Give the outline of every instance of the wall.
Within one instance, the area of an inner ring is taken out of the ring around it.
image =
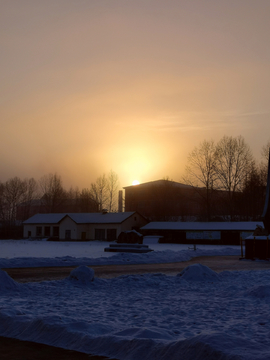
[[[107,230],[113,230],[109,235],[116,233],[115,238],[109,240],[116,240],[122,231],[126,231],[134,229],[138,229],[143,226],[147,223],[146,219],[136,212],[135,214],[131,216],[120,224],[111,223],[97,224],[76,224],[68,215],[58,224],[33,224],[35,225],[27,224],[24,225],[24,238],[28,238],[28,231],[31,231],[31,237],[36,237],[36,227],[39,226],[42,228],[42,232],[39,237],[53,237],[53,227],[59,227],[59,240],[95,240],[95,229],[105,230],[105,235],[104,240],[107,240]],[[50,227],[50,235],[45,236],[45,227]],[[82,236],[82,232],[83,233],[83,239]]]
[[[138,230],[138,232],[140,228],[148,223],[148,222],[144,217],[137,213],[136,213],[130,217],[123,222],[122,225],[122,231],[126,231],[134,229],[134,228]]]
[[[190,186],[166,180],[160,180],[133,186],[125,187],[125,211],[137,211],[150,220],[155,221],[165,221],[187,216],[197,215],[201,212],[200,198],[194,188]]]
[[[89,236],[91,240],[95,240],[95,235],[96,229],[105,230],[105,238],[103,239],[98,239],[101,240],[107,240],[107,230],[110,229],[116,229],[116,239],[112,239],[115,240],[116,240],[118,236],[121,232],[121,224],[91,224],[89,228]]]
[[[77,224],[70,218],[67,216],[61,221],[59,231],[59,239],[62,240],[77,240],[78,238],[77,228]],[[70,231],[70,237],[66,238],[66,231]]]
[[[59,228],[59,224],[28,224],[23,226],[23,237],[25,238],[29,238],[28,232],[30,231],[31,233],[30,237],[33,238],[47,238],[52,237],[54,236],[53,231],[54,227],[55,227]],[[41,227],[41,234],[39,235],[37,235],[36,231],[37,227]],[[45,228],[49,228],[49,234],[45,233]]]

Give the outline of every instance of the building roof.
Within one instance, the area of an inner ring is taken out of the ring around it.
[[[123,188],[125,189],[129,188],[144,187],[154,186],[167,185],[165,184],[176,186],[180,188],[190,188],[188,189],[194,188],[190,185],[184,184],[169,180],[163,179],[159,179],[161,180],[157,180],[143,183],[136,185],[130,185]]]
[[[55,213],[37,214],[24,221],[23,224],[58,224],[67,216],[71,218],[75,223],[80,224],[86,224],[93,223],[91,224],[114,223],[121,223],[136,213],[134,212],[122,212],[117,213],[60,213]]]
[[[151,222],[141,228],[141,230],[167,230],[190,231],[227,231],[225,230],[231,231],[235,230],[236,231],[254,231],[258,225],[263,226],[263,222]]]

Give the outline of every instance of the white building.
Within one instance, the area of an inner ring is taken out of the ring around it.
[[[37,214],[24,221],[24,238],[50,238],[50,237],[61,240],[107,240],[109,241],[116,240],[121,232],[139,228],[145,225],[148,221],[137,212],[105,213],[57,213]]]

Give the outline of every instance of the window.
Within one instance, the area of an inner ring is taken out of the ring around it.
[[[59,237],[59,227],[58,226],[54,226],[53,229],[53,236],[55,237]]]
[[[113,241],[117,239],[117,230],[115,229],[107,229],[107,240],[109,241]]]
[[[36,229],[36,236],[42,236],[42,227],[41,226],[37,226]]]
[[[95,240],[105,240],[105,229],[95,229]]]
[[[44,236],[48,237],[47,236],[49,237],[50,235],[50,226],[45,226],[44,231]]]

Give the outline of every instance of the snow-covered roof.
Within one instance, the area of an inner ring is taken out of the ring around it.
[[[68,214],[62,213],[50,213],[46,214],[36,214],[24,221],[24,224],[38,224],[42,223],[51,224],[57,224]]]
[[[61,222],[66,216],[70,217],[75,223],[80,224],[86,224],[91,223],[95,224],[102,223],[121,223],[127,219],[136,212],[120,212],[118,213],[104,213],[106,214],[100,213],[55,213],[37,214],[24,221],[24,224],[57,224]]]
[[[257,225],[263,226],[263,222],[151,222],[141,228],[143,230],[172,230],[195,231],[221,231],[225,230],[246,231],[254,231]]]

